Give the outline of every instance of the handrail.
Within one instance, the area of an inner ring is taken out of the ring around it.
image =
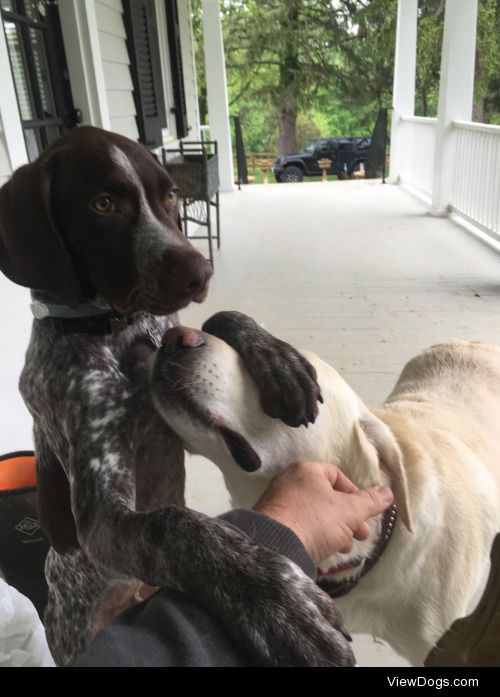
[[[402,121],[413,123],[419,123],[427,125],[432,125],[437,123],[437,118],[433,117],[426,117],[418,116],[404,115],[400,117]]]
[[[475,131],[491,133],[496,135],[500,135],[500,126],[467,121],[457,120],[453,120],[452,123],[454,127]]]

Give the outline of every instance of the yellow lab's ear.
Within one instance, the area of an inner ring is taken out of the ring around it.
[[[410,532],[412,531],[407,478],[403,466],[403,459],[401,450],[394,435],[387,425],[367,410],[360,421],[354,423],[352,442],[352,459],[351,465],[353,474],[358,485],[365,486],[371,486],[380,482],[380,467],[389,474],[396,504],[400,518]]]
[[[350,447],[349,466],[348,476],[361,488],[365,488],[379,484],[381,481],[379,467],[379,459],[376,449],[370,440],[366,436],[359,422],[355,421],[353,425],[353,429]]]

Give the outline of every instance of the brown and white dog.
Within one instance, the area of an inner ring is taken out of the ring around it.
[[[237,353],[221,340],[206,333],[177,328],[166,333],[154,367],[152,384],[155,400],[163,418],[179,434],[188,450],[208,457],[220,467],[236,507],[251,507],[274,475],[299,458],[336,463],[360,488],[386,482],[394,491],[398,517],[385,551],[381,551],[380,537],[390,537],[392,522],[372,518],[370,539],[354,542],[352,553],[335,555],[321,564],[320,583],[333,594],[346,583],[353,589],[337,602],[350,632],[368,632],[384,639],[414,664],[419,664],[454,620],[471,612],[479,600],[488,576],[490,547],[500,527],[500,348],[486,344],[460,341],[435,345],[408,362],[391,394],[381,408],[369,410],[335,370],[312,353],[303,353],[316,369],[324,401],[317,421],[307,428],[293,429],[266,415],[260,407],[258,390]],[[220,313],[208,322],[208,331],[220,324],[235,313]],[[376,564],[367,560],[380,553]]]
[[[149,386],[148,357],[153,357],[167,328],[179,324],[177,310],[205,298],[212,269],[180,231],[175,183],[146,148],[120,135],[85,125],[61,136],[35,161],[18,169],[0,191],[0,270],[14,282],[32,288],[34,324],[20,381],[20,390],[34,421],[40,522],[51,545],[46,564],[49,595],[43,623],[55,661],[65,665],[83,653],[97,630],[116,613],[158,585],[182,590],[216,615],[239,646],[244,647],[253,665],[353,665],[354,659],[334,603],[290,561],[252,543],[232,527],[184,507],[184,452],[179,437],[164,425],[152,402]],[[314,421],[320,396],[313,368],[293,348],[275,339],[249,318],[239,318],[233,325],[224,322],[222,339],[239,350],[258,385],[265,410],[293,426]]]

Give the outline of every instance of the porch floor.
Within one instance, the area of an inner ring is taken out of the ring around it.
[[[497,252],[449,220],[429,216],[425,205],[400,188],[375,181],[307,183],[296,185],[254,185],[221,197],[222,247],[215,255],[215,272],[208,300],[202,305],[189,307],[183,314],[185,324],[199,326],[210,314],[222,309],[237,309],[250,315],[275,334],[297,346],[316,351],[326,362],[331,362],[365,401],[373,404],[385,399],[405,362],[418,351],[435,342],[451,338],[476,339],[500,343],[500,258]],[[30,321],[28,293],[0,276],[1,359],[0,364],[0,452],[31,447],[31,421],[16,391],[29,334]],[[191,458],[188,464],[188,501],[191,506],[211,514],[227,509],[230,505],[216,467],[199,458]],[[405,665],[379,644],[368,638],[354,646],[360,665]],[[200,249],[206,251],[206,242],[199,241]]]

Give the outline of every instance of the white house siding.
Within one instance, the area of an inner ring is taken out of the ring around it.
[[[181,34],[181,43],[185,94],[188,119],[188,124],[190,129],[187,138],[190,140],[200,140],[200,124],[197,93],[196,66],[194,56],[194,48],[191,15],[191,0],[178,0],[179,23]]]
[[[121,0],[95,0],[97,22],[107,97],[111,126],[111,130],[133,139],[139,138],[135,116],[136,112],[133,95],[133,86],[130,68],[130,63],[126,43],[126,35],[123,17],[123,6]]]

